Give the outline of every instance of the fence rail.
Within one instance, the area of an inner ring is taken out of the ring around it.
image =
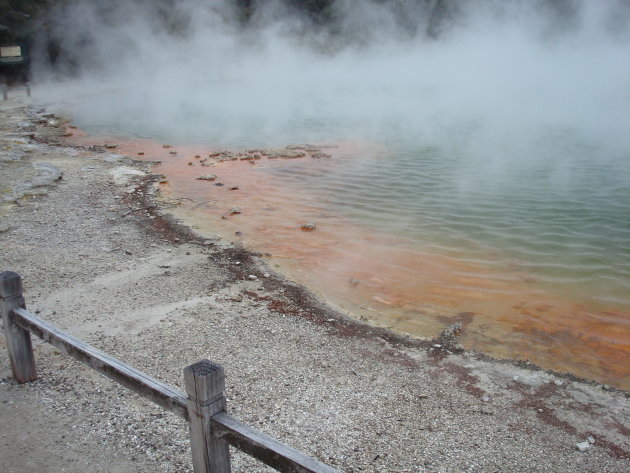
[[[37,379],[36,369],[31,339],[31,333],[54,346],[63,352],[167,410],[189,421],[193,464],[195,473],[231,473],[229,444],[279,471],[287,473],[340,473],[339,471],[294,449],[226,414],[225,381],[223,368],[206,359],[184,368],[186,394],[163,383],[72,336],[34,315],[25,308],[20,275],[6,270],[0,274],[0,308],[13,375],[20,384]]]

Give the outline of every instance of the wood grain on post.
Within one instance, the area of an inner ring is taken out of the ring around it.
[[[188,396],[188,407],[193,465],[195,473],[231,473],[229,446],[227,442],[216,436],[212,428],[211,420],[212,416],[220,412],[224,412],[226,407],[224,371],[222,367],[207,360],[202,360],[185,368],[184,374],[186,389]]]
[[[26,307],[23,295],[21,276],[11,271],[5,271],[0,274],[0,306],[7,345],[7,349],[9,354],[13,375],[17,382],[22,384],[27,382],[34,381],[37,377],[30,332],[16,325],[13,321],[14,318],[13,309]]]

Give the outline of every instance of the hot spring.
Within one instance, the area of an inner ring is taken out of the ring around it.
[[[41,85],[39,93],[50,108],[70,115],[81,131],[69,139],[77,144],[113,142],[129,155],[162,161],[154,170],[167,176],[161,192],[180,204],[174,212],[199,231],[242,241],[247,247],[270,255],[269,262],[312,289],[337,307],[376,324],[417,336],[434,337],[455,321],[463,323],[462,345],[499,357],[528,359],[546,368],[568,371],[630,390],[627,362],[630,356],[630,54],[625,46],[626,29],[609,35],[594,20],[601,11],[587,10],[578,30],[561,35],[532,33],[531,21],[477,22],[436,40],[406,39],[315,53],[272,27],[249,33],[259,41],[242,46],[243,36],[232,33],[194,34],[179,43],[181,53],[173,57],[174,44],[167,47],[168,66],[158,64],[152,48],[150,61],[140,58],[70,83]],[[286,146],[305,155],[295,159],[271,159]],[[242,159],[217,160],[219,150]],[[315,231],[301,231],[302,223],[315,223]],[[217,175],[213,181],[196,179],[203,174]]]

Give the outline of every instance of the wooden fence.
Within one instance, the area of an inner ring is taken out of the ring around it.
[[[227,473],[231,472],[229,444],[279,471],[287,473],[340,473],[339,471],[312,458],[266,435],[228,415],[226,409],[224,369],[206,359],[184,368],[185,393],[171,387],[60,330],[51,324],[40,319],[25,309],[21,278],[17,273],[6,271],[0,274],[0,307],[13,376],[20,383],[30,382],[37,378],[31,339],[31,333],[62,351],[138,394],[189,421],[192,458],[195,473]]]

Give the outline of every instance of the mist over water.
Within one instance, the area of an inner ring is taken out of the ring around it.
[[[456,129],[456,138],[473,157],[498,161],[519,160],[542,135],[573,130],[582,141],[628,151],[630,59],[630,9],[625,2],[408,1],[379,2],[339,1],[332,4],[328,27],[318,26],[272,2],[258,2],[249,21],[242,25],[228,3],[187,0],[175,3],[170,11],[158,12],[152,2],[72,2],[53,19],[51,33],[64,55],[52,69],[43,59],[34,70],[40,81],[72,72],[74,78],[54,95],[105,94],[100,104],[82,101],[73,108],[78,120],[90,118],[95,126],[113,124],[132,133],[180,134],[190,140],[269,143],[314,137],[336,139],[340,136],[382,140],[390,138],[422,144],[444,144],[444,134]]]
[[[66,57],[53,67],[42,60],[35,69],[40,81],[55,80],[49,96],[87,130],[181,142],[235,147],[284,145],[297,142],[328,143],[344,140],[373,143],[375,149],[388,149],[377,159],[367,155],[343,171],[343,182],[355,182],[353,187],[338,186],[334,204],[368,220],[405,221],[402,226],[431,229],[435,219],[442,221],[441,234],[456,246],[469,239],[491,248],[498,243],[518,256],[545,260],[555,254],[560,268],[567,260],[590,260],[591,250],[598,246],[592,265],[619,267],[618,279],[627,279],[630,256],[629,212],[630,191],[630,9],[627,2],[405,1],[384,2],[334,1],[324,25],[318,25],[275,2],[254,2],[248,22],[228,3],[186,0],[163,12],[149,2],[108,2],[107,8],[92,1],[73,1],[53,18],[51,33]],[[382,212],[360,212],[362,193],[374,194],[375,187],[383,198]]]
[[[151,138],[165,142],[238,148],[284,146],[291,143],[355,142],[360,152],[338,159],[318,175],[269,170],[273,178],[322,197],[320,204],[366,227],[390,232],[459,261],[474,261],[483,266],[516,268],[561,291],[601,303],[606,308],[628,310],[630,300],[630,5],[623,1],[380,1],[333,1],[323,20],[315,21],[278,2],[253,2],[248,19],[227,3],[187,0],[175,3],[171,11],[158,11],[151,2],[107,2],[107,9],[92,1],[72,1],[51,20],[49,32],[66,58],[53,65],[43,57],[34,69],[40,92],[52,107],[70,114],[78,126],[94,133]]]

